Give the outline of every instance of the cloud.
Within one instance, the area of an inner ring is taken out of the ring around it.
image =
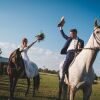
[[[2,56],[9,57],[10,53],[14,50],[16,50],[14,49],[18,47],[18,46],[12,43],[4,42],[0,42],[0,47],[2,51]]]
[[[32,61],[33,59],[34,63],[35,61],[38,66],[43,68],[44,65],[45,67],[50,69],[54,69],[58,70],[59,69],[59,65],[62,60],[64,59],[63,56],[61,56],[58,52],[54,52],[50,50],[46,49],[44,49],[36,47],[32,47],[28,53],[29,56]]]
[[[60,52],[54,52],[48,49],[38,48],[40,47],[33,46],[28,52],[28,53],[30,60],[31,60],[38,65],[38,67],[44,68],[42,67],[44,66],[49,69],[50,69],[54,70],[52,69],[57,70],[59,69],[59,66],[60,62],[65,58],[58,53]],[[0,42],[0,47],[2,50],[2,56],[9,57],[10,53],[16,49],[17,47],[18,49],[18,46],[12,43],[4,42]]]

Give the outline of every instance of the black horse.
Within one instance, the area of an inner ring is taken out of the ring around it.
[[[9,76],[10,82],[10,96],[9,100],[13,100],[14,96],[14,92],[17,82],[19,78],[26,78],[27,80],[28,85],[27,90],[25,94],[25,96],[28,94],[30,85],[30,78],[27,77],[25,73],[25,68],[23,60],[21,55],[21,51],[18,49],[20,48],[16,49],[13,53],[12,52],[9,58],[9,64],[8,62],[7,72]],[[39,89],[40,81],[40,76],[38,73],[38,75],[33,77],[33,97],[35,93],[35,91]]]

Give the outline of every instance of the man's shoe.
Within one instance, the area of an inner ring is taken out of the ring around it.
[[[65,23],[64,16],[61,18],[61,20],[58,25],[58,27],[63,27]]]

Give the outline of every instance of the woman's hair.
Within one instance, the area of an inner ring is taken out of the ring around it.
[[[24,42],[28,42],[28,39],[27,38],[23,38],[22,40],[22,44]]]

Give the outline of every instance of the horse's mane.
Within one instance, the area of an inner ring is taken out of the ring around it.
[[[13,71],[16,76],[16,72],[21,73],[20,76],[21,78],[25,78],[26,77],[25,70],[24,62],[22,58],[21,53],[19,48],[15,49],[10,55],[9,57],[9,61],[8,65],[10,69],[11,67],[12,71],[12,73]]]
[[[13,64],[16,64],[17,65],[17,67],[23,67],[24,66],[23,60],[21,55],[20,49],[18,48],[11,53],[10,57],[9,57],[9,63],[11,65],[12,64],[13,65]],[[13,62],[13,61],[16,61],[16,62]],[[16,60],[17,59],[17,61]],[[14,63],[12,64],[12,63]]]
[[[9,59],[11,59],[16,56],[18,51],[19,51],[19,48],[17,48],[17,49],[13,51],[10,55]]]
[[[97,27],[100,28],[100,26]]]

